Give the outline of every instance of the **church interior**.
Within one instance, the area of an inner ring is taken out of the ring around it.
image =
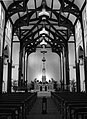
[[[87,0],[0,0],[0,119],[61,119],[87,119],[87,41]]]

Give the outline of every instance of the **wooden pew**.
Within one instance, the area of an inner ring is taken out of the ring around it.
[[[75,119],[73,118],[79,119],[79,116],[80,114],[82,119],[84,118],[86,114],[87,102],[87,94],[85,93],[78,93],[64,92],[55,92],[57,93],[52,93],[52,95],[54,98],[55,101],[56,99],[56,104],[61,108],[59,108],[62,115],[62,118],[65,119]],[[75,113],[72,113],[73,112]]]
[[[29,110],[32,104],[33,106],[33,104],[36,99],[36,93],[31,93],[33,94],[29,93],[24,94],[26,93],[14,93],[10,94],[4,94],[0,95],[0,108],[3,109],[3,113],[0,114],[0,118],[4,119],[1,117],[4,116],[5,119],[5,116],[4,115],[9,116],[10,114],[11,119],[14,119],[12,118],[17,119],[25,119],[26,118],[26,114],[24,113],[27,111],[25,110],[29,108]],[[13,110],[9,112],[11,113],[8,112],[8,108],[11,110]],[[31,105],[30,104],[31,101]]]
[[[15,108],[0,108],[0,119],[8,119],[6,118],[16,119],[15,112]]]

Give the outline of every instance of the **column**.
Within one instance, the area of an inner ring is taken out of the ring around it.
[[[83,57],[84,61],[84,69],[85,81],[85,90],[87,93],[87,71],[86,73],[87,69],[87,57],[85,55],[85,48],[84,35],[84,31],[83,24],[82,15],[82,11],[81,14],[81,18],[80,19],[82,31],[82,37],[83,45],[84,55],[84,59]]]
[[[75,59],[76,71],[76,84],[77,92],[80,92],[80,73],[79,60],[77,63],[77,59],[76,48],[76,43],[75,32],[75,28],[74,30],[74,35],[75,47]]]
[[[7,93],[11,93],[11,66],[12,66],[10,62],[9,61],[8,59],[8,75],[7,88]]]
[[[11,51],[10,62],[8,59],[8,75],[7,88],[7,93],[11,93],[11,89],[12,77],[12,54],[13,42],[14,29],[12,26],[12,32],[11,45]]]
[[[62,56],[60,52],[60,78],[61,88],[62,90],[62,67],[61,56]]]
[[[5,38],[5,32],[7,20],[6,14],[5,16],[5,22],[3,34],[3,41],[2,52],[2,56],[0,56],[0,95],[2,92],[2,88],[3,76],[3,62],[4,50]]]
[[[18,86],[21,86],[22,84],[21,80],[22,74],[22,59],[23,53],[20,49],[19,56],[19,75],[18,82]]]
[[[26,67],[25,62],[25,49],[24,47],[23,59],[23,77],[24,87],[25,85],[25,65]]]
[[[62,56],[63,68],[63,80],[62,85],[62,89],[65,90],[64,84],[65,86],[65,79],[64,81],[65,77],[65,70],[64,72],[65,68],[64,63],[65,65],[64,60],[64,47],[63,50]]]
[[[26,88],[27,86],[27,79],[28,81],[27,77],[28,67],[28,55],[27,53],[26,64]]]
[[[0,71],[0,95],[2,92],[2,84],[3,80],[2,75],[3,71],[2,73],[3,68],[2,64],[3,66],[3,59],[1,55],[0,57],[0,68],[1,66]]]
[[[69,75],[69,63],[68,50],[68,41],[65,46],[65,59],[66,71],[66,90],[69,91],[69,86],[70,82]]]
[[[80,92],[81,91],[80,82],[80,70],[79,61],[76,65],[76,69],[77,81],[76,79],[77,83],[77,92]]]

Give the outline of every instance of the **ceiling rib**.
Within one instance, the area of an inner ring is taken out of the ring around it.
[[[41,11],[43,6],[42,5],[44,1],[45,1],[46,4],[45,5],[47,11],[50,12],[50,18],[46,19],[45,24],[46,29],[49,33],[46,37],[45,41],[49,44],[54,52],[58,52],[59,55],[62,50],[62,47],[65,47],[65,43],[67,42],[67,29],[71,30],[70,31],[69,36],[70,37],[73,32],[74,27],[72,21],[69,20],[69,18],[70,14],[74,15],[76,18],[80,18],[80,11],[77,5],[75,3],[74,5],[74,0],[70,1],[71,0],[58,0],[58,3],[60,3],[61,7],[57,9],[56,7],[56,10],[53,6],[55,1],[53,0],[51,0],[51,6],[49,7],[48,8],[47,1],[45,0],[42,0],[41,6],[40,4],[38,7],[37,2],[38,4],[37,0],[30,0],[32,1],[26,0],[13,0],[13,3],[9,5],[8,9],[6,10],[8,11],[7,14],[8,19],[12,17],[14,15],[18,14],[18,18],[14,23],[14,29],[15,33],[19,36],[20,40],[20,41],[22,44],[22,48],[24,47],[26,48],[26,52],[31,53],[35,51],[39,43],[40,45],[41,40],[40,40],[42,37],[39,33],[43,26],[43,20],[40,18],[38,18],[38,10],[39,12]],[[32,8],[32,9],[27,6],[29,4],[27,4],[28,2],[32,4],[33,2],[34,4],[34,8]],[[23,14],[25,15],[21,16],[21,12],[25,13]],[[34,14],[35,18],[32,18]],[[26,29],[23,27],[26,26]]]

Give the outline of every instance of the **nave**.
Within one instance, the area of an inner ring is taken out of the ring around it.
[[[35,118],[62,119],[87,119],[87,0],[0,0],[0,119],[31,119]],[[47,114],[43,114],[43,112]]]
[[[51,97],[37,97],[37,93],[20,93],[4,94],[0,95],[0,119],[49,119],[47,118],[52,119],[87,119],[87,94],[82,92],[83,93],[67,92],[52,92],[51,95]]]
[[[34,105],[29,113],[29,115],[27,115],[27,119],[62,119],[60,113],[59,113],[55,104],[51,97],[47,98],[47,111],[46,112],[48,113],[44,114],[42,112],[42,98],[37,98],[37,99]]]
[[[43,98],[39,97],[36,97],[36,94],[24,93],[15,93],[11,94],[4,94],[1,96],[0,103],[0,119],[49,119],[47,118],[52,119],[61,119],[61,116],[58,111],[56,105],[55,106],[53,99],[52,101],[51,97],[47,98],[47,103],[46,114],[43,114],[42,104]]]

